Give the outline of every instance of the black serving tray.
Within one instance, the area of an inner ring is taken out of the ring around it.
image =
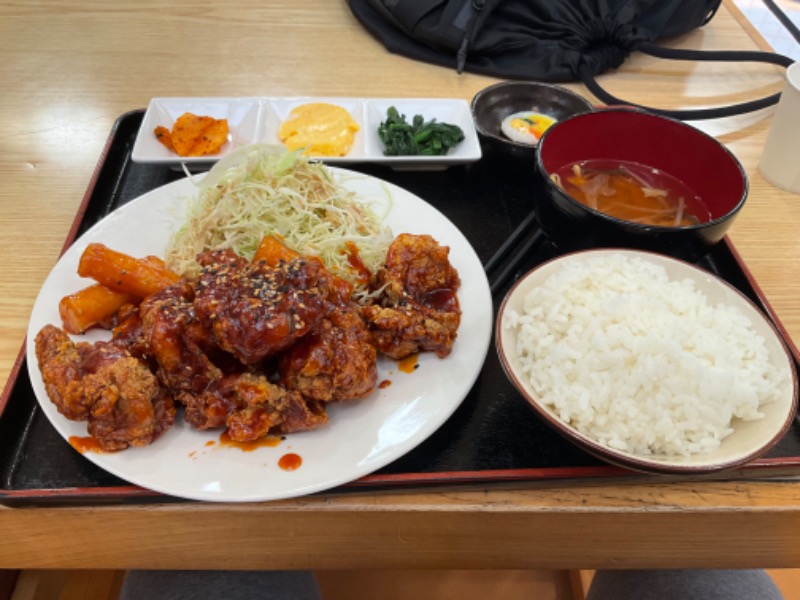
[[[444,425],[417,448],[377,472],[332,491],[409,488],[440,485],[619,477],[643,477],[602,462],[560,437],[540,421],[505,376],[494,348],[490,349],[480,375],[460,407]],[[516,278],[537,264],[560,253],[540,232],[532,210],[532,199],[537,192],[532,163],[511,157],[487,154],[478,162],[437,171],[402,171],[375,164],[358,164],[349,168],[390,181],[423,198],[447,216],[468,238],[486,268],[496,308]],[[0,503],[11,505],[170,501],[176,500],[130,484],[110,474],[83,458],[57,433],[39,407],[29,380],[23,347],[0,401]],[[65,249],[92,225],[127,202],[159,186],[185,176],[182,172],[166,166],[136,164],[131,161],[131,149],[143,118],[143,110],[123,114],[115,124],[65,244]],[[789,347],[797,366],[799,354],[729,240],[725,240],[698,264],[736,286],[771,318]],[[737,475],[800,474],[800,425],[796,419],[790,430],[766,456],[743,467]]]

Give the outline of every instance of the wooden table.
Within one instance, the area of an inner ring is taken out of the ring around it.
[[[611,482],[589,484],[578,482],[488,489],[318,496],[256,505],[175,504],[142,506],[0,509],[0,567],[333,568],[418,568],[501,569],[635,567],[783,567],[800,565],[800,483],[759,481]],[[406,60],[388,53],[358,25],[342,0],[273,0],[269,2],[120,0],[115,2],[0,2],[0,200],[4,212],[0,227],[0,381],[8,379],[25,334],[28,315],[40,285],[55,262],[115,118],[157,96],[265,95],[459,97],[467,99],[496,80]],[[738,155],[750,177],[750,197],[730,236],[791,336],[800,340],[800,198],[769,186],[756,169],[773,110],[702,124]],[[599,81],[616,95],[640,103],[671,107],[740,101],[780,90],[783,72],[768,66],[734,66],[665,62],[636,54],[617,72],[602,76]],[[708,26],[670,42],[672,46],[717,49],[755,49],[761,42],[726,4]]]

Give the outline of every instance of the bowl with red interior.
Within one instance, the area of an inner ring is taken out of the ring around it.
[[[539,222],[545,235],[565,250],[610,246],[649,250],[692,261],[700,259],[725,236],[747,200],[748,182],[745,171],[735,156],[719,141],[696,128],[680,121],[634,109],[612,108],[576,115],[557,122],[540,139],[535,167],[543,183],[534,200]]]

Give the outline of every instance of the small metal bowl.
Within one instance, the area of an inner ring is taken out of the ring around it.
[[[501,122],[511,114],[526,111],[538,112],[552,117],[558,121],[574,115],[592,111],[592,104],[585,98],[563,87],[543,83],[529,82],[503,82],[485,88],[476,94],[471,103],[473,118],[484,153],[499,152],[522,158],[533,158],[536,154],[536,146],[514,141],[505,136],[501,130]]]

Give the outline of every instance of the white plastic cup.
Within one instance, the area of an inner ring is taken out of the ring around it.
[[[783,91],[771,125],[758,168],[764,178],[772,184],[793,193],[800,193],[800,62],[796,62],[786,70],[787,82]]]

